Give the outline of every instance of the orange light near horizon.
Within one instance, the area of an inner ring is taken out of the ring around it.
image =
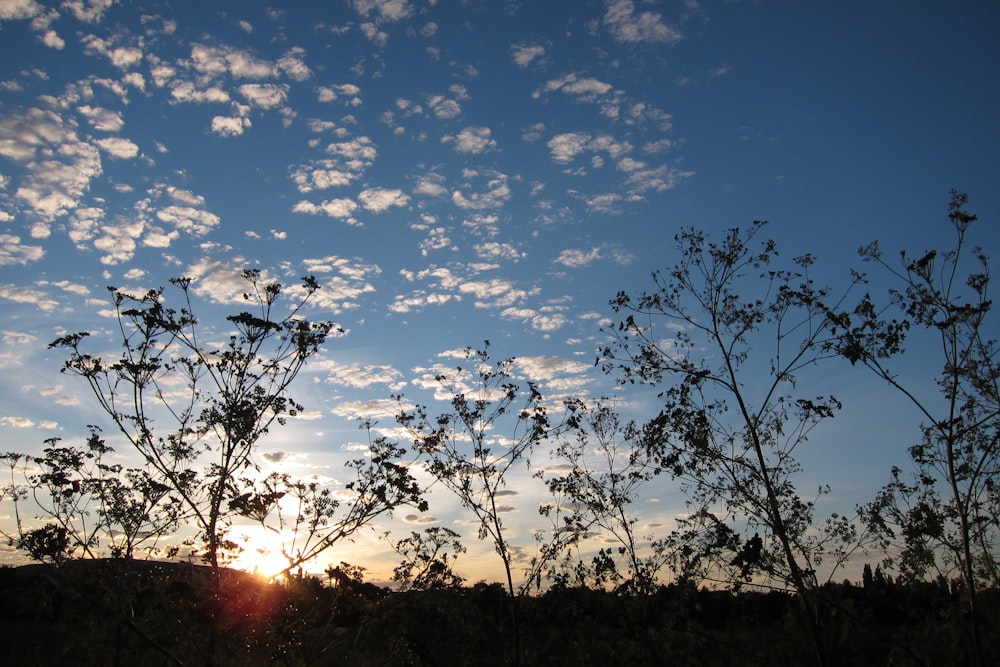
[[[289,566],[288,559],[282,554],[282,545],[291,539],[291,535],[282,535],[265,529],[259,526],[247,525],[238,525],[230,528],[226,538],[241,546],[242,550],[231,562],[231,567],[259,575],[269,579],[283,573]],[[302,570],[311,571],[310,562],[302,565]]]

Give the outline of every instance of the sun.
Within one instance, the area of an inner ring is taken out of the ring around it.
[[[271,578],[280,574],[288,567],[288,561],[282,553],[282,546],[291,537],[267,530],[260,526],[248,525],[237,525],[231,527],[227,535],[228,539],[239,545],[242,550],[236,556],[231,563],[231,567],[260,575],[265,578]]]

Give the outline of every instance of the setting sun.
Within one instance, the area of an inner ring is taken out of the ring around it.
[[[280,535],[259,526],[247,525],[237,525],[230,528],[227,538],[239,545],[242,550],[232,561],[232,567],[267,578],[273,577],[282,573],[289,565],[289,561],[282,552],[282,546],[288,544],[291,539],[291,535]],[[309,570],[308,564],[302,570]]]

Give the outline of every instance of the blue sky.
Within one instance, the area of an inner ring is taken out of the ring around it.
[[[194,276],[203,320],[232,310],[233,276],[247,265],[285,283],[313,273],[324,287],[311,316],[340,322],[348,334],[331,341],[297,386],[309,412],[265,441],[261,454],[284,453],[284,469],[334,480],[357,435],[352,419],[376,414],[394,391],[429,402],[427,376],[455,362],[448,352],[491,339],[496,355],[520,357],[519,372],[551,397],[608,395],[614,384],[592,367],[616,292],[646,288],[650,271],[673,263],[673,236],[682,225],[717,231],[763,218],[787,257],[813,251],[821,279],[844,286],[858,246],[877,237],[886,249],[925,250],[951,241],[945,215],[949,188],[966,191],[982,221],[976,240],[995,255],[1000,144],[998,66],[1000,11],[994,2],[859,2],[362,0],[216,3],[0,0],[0,435],[5,449],[38,450],[46,437],[77,438],[100,417],[81,384],[59,373],[61,359],[45,346],[64,331],[110,330],[106,285],[146,290],[179,275]],[[868,500],[916,435],[916,418],[898,399],[849,368],[837,367],[818,380],[845,399],[845,412],[814,439],[804,479],[834,484],[833,501],[846,507]],[[471,578],[494,578],[492,548],[475,546],[475,531],[451,500],[435,497],[427,520],[458,527],[471,551],[459,561]],[[683,503],[665,479],[636,505],[650,531],[666,530]],[[375,534],[328,558],[367,564],[376,579],[390,571],[392,559]],[[509,524],[527,547],[539,490],[522,481]],[[403,513],[377,527],[404,535],[412,526]]]

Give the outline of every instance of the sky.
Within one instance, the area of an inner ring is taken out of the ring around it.
[[[614,315],[607,302],[619,292],[648,288],[650,272],[675,262],[674,234],[690,225],[715,233],[763,218],[785,257],[814,252],[818,279],[844,286],[860,245],[877,238],[886,250],[942,248],[952,240],[945,215],[950,188],[966,192],[981,221],[974,239],[995,256],[1000,198],[999,6],[993,2],[633,0],[350,0],[229,3],[0,0],[0,438],[3,450],[39,451],[48,437],[79,443],[87,424],[105,423],[82,382],[59,372],[63,358],[46,345],[64,332],[112,330],[107,285],[138,291],[167,285],[170,277],[192,276],[201,321],[218,323],[234,309],[235,277],[247,266],[288,285],[310,274],[323,286],[307,315],[343,326],[292,388],[307,411],[261,443],[260,465],[336,483],[361,438],[355,420],[374,416],[392,434],[391,394],[436,406],[431,377],[455,364],[455,351],[490,340],[495,357],[516,356],[519,379],[536,381],[547,398],[608,396],[617,389],[593,364]],[[915,439],[917,416],[897,397],[843,364],[817,378],[845,401],[844,414],[812,437],[802,484],[832,483],[832,502],[846,508],[869,499]],[[454,501],[436,491],[429,512],[402,511],[323,559],[364,564],[375,581],[387,578],[396,560],[380,533],[400,538],[431,524],[462,532],[469,553],[459,558],[459,572],[470,579],[499,579],[498,560]],[[515,543],[529,548],[542,492],[527,475],[516,476],[506,520]],[[646,488],[634,508],[649,533],[666,532],[684,501],[665,478]],[[620,406],[650,406],[620,392]]]

